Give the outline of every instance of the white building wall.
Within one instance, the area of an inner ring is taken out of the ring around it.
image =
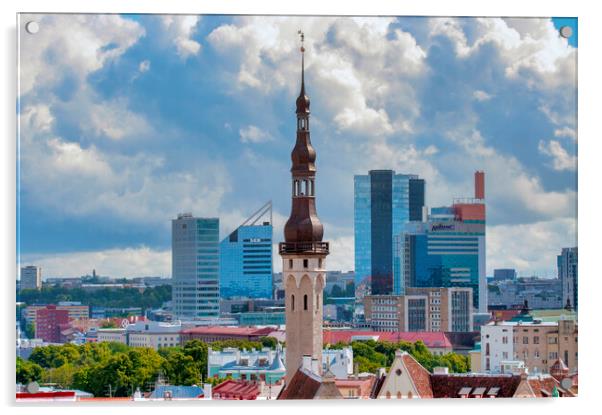
[[[513,349],[513,326],[509,325],[490,323],[481,327],[481,368],[483,372],[490,373],[502,373],[502,362],[512,360],[514,356]],[[487,370],[487,361],[489,358],[489,370]],[[486,352],[489,347],[489,353]]]

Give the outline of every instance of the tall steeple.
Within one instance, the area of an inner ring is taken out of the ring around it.
[[[301,36],[301,90],[296,102],[297,129],[295,145],[291,154],[292,165],[291,169],[292,177],[292,210],[285,227],[285,239],[286,243],[304,242],[309,243],[322,241],[323,233],[323,227],[317,215],[315,204],[315,168],[316,152],[311,143],[309,126],[310,106],[310,100],[305,91],[304,74],[304,55],[305,49],[303,45],[304,37],[303,32],[298,32]]]
[[[301,90],[296,102],[296,113],[297,123],[296,142],[291,155],[292,204],[291,213],[284,230],[285,242],[279,243],[279,252],[283,260],[283,278],[285,291],[286,341],[286,381],[289,382],[302,364],[304,356],[322,362],[322,317],[323,291],[325,284],[325,259],[329,252],[329,243],[323,241],[323,227],[317,215],[315,205],[315,196],[316,152],[311,143],[309,128],[310,101],[305,91],[303,34],[300,30],[301,40]],[[316,370],[321,373],[321,363]]]

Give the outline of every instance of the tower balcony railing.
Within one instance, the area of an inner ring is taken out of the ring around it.
[[[294,254],[298,253],[309,254],[329,254],[329,242],[280,242],[279,245],[279,254]]]

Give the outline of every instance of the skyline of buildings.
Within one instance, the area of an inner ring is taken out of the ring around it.
[[[91,304],[118,304],[114,289],[124,289],[116,310],[95,309],[98,315],[143,310],[130,305],[145,304],[144,315],[96,319],[87,303],[34,305],[39,297],[51,303],[65,296],[60,292],[34,292],[42,286],[41,270],[32,264],[22,283],[31,290],[17,307],[26,322],[33,312],[36,340],[19,341],[32,336],[30,327],[17,320],[17,398],[28,399],[39,392],[37,381],[77,387],[98,397],[115,393],[133,400],[194,398],[255,399],[267,391],[268,400],[275,385],[275,399],[334,399],[362,397],[380,399],[577,396],[577,341],[577,248],[564,248],[556,258],[558,290],[566,307],[542,314],[549,322],[531,313],[526,298],[521,310],[504,308],[510,300],[503,297],[498,308],[489,308],[488,292],[527,284],[511,269],[498,268],[488,286],[486,267],[486,239],[485,172],[474,172],[474,197],[451,200],[449,205],[428,208],[425,197],[428,180],[433,180],[437,200],[450,195],[449,181],[436,178],[459,175],[490,164],[484,156],[462,165],[444,159],[449,171],[429,171],[408,162],[409,170],[425,173],[427,180],[416,174],[397,174],[374,160],[354,164],[340,156],[345,163],[369,172],[353,176],[354,269],[329,285],[326,258],[330,254],[351,256],[350,245],[343,251],[338,240],[334,246],[323,239],[335,239],[337,223],[330,218],[349,214],[350,204],[329,204],[325,224],[335,232],[324,237],[324,227],[317,213],[317,184],[316,151],[310,139],[310,100],[306,91],[304,34],[300,29],[300,91],[296,101],[296,140],[290,156],[290,186],[270,186],[270,190],[290,188],[291,209],[277,247],[283,268],[276,284],[273,258],[274,244],[271,200],[224,237],[219,227],[238,215],[216,217],[223,212],[221,197],[232,190],[227,183],[204,181],[217,170],[208,161],[191,158],[202,168],[189,175],[193,190],[171,199],[157,210],[156,216],[175,214],[170,202],[202,214],[180,213],[171,222],[171,285],[148,290],[144,284],[113,283],[96,275],[80,279],[73,292]],[[233,194],[257,197],[267,192],[257,168]],[[257,144],[275,139],[253,125],[239,129],[240,144]],[[492,166],[498,203],[492,211],[495,218],[506,208],[499,195],[506,170]],[[440,153],[451,154],[452,146],[436,145],[412,149],[431,158]],[[32,349],[51,346],[38,352],[74,351],[57,363]],[[325,158],[323,173],[335,178],[338,159]],[[55,383],[54,375],[64,376],[59,365],[72,365],[69,379]],[[500,94],[480,91],[473,99],[483,103]],[[194,181],[199,178],[217,192],[208,197]],[[328,153],[345,155],[342,143],[336,141]],[[385,160],[399,171],[408,160],[393,154],[401,164]],[[333,145],[328,135],[319,128],[320,144]],[[439,125],[436,133],[465,136]],[[19,348],[29,348],[29,362],[20,358]],[[391,118],[391,133],[400,128],[399,119]],[[334,193],[330,182],[320,180],[326,193]],[[95,342],[118,342],[95,347],[79,346]],[[308,68],[323,62],[318,52]],[[185,160],[188,145],[176,146]],[[312,77],[310,82],[322,90],[325,84]],[[413,120],[400,138],[413,133]],[[470,147],[479,145],[477,128]],[[270,174],[283,176],[280,164]],[[148,72],[149,60],[138,70]],[[317,125],[324,127],[323,119],[319,113]],[[540,141],[539,153],[548,151]],[[326,117],[331,109],[320,106]],[[235,167],[244,171],[242,160]],[[475,154],[493,153],[479,149]],[[285,157],[272,159],[281,164]],[[79,315],[85,306],[87,316]]]
[[[220,242],[220,297],[225,298],[241,297],[258,298],[272,298],[273,292],[273,274],[272,243],[273,239],[272,210],[271,202],[268,202],[252,215]]]
[[[219,264],[220,260],[219,249],[219,218],[197,218],[188,213],[178,215],[177,219],[172,220],[172,305],[174,315],[178,318],[186,318],[190,319],[219,317]]]
[[[571,248],[562,248],[561,254],[558,257],[557,263],[558,265],[558,277],[560,280],[562,287],[562,300],[564,305],[571,306],[576,310],[578,307],[578,268],[577,264],[578,256],[578,247]]]
[[[425,186],[424,181],[416,175],[402,174],[397,174],[392,170],[372,170],[366,175],[354,175],[354,239],[356,283],[360,282],[368,277],[371,278],[371,293],[376,294],[383,294],[400,293],[400,289],[394,280],[395,269],[394,256],[394,238],[403,230],[403,226],[408,222],[422,220],[424,204]]]

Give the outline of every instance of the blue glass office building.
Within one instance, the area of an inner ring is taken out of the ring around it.
[[[271,203],[268,203],[247,220],[220,243],[220,293],[222,298],[244,297],[249,298],[273,298],[272,289],[273,285],[272,276],[273,271],[272,242],[273,228],[271,222]],[[269,220],[261,220],[269,214]]]
[[[180,214],[177,219],[172,220],[172,305],[175,316],[180,319],[198,319],[219,317],[219,218],[197,218],[189,214]]]
[[[485,220],[458,220],[454,213],[454,208],[432,208],[428,221],[410,223],[406,225],[403,233],[396,238],[398,250],[395,255],[399,267],[398,274],[401,278],[400,284],[410,287],[470,287],[473,291],[473,305],[481,310],[486,310],[485,255]]]
[[[401,288],[394,286],[395,252],[394,238],[402,232],[404,225],[410,221],[421,221],[424,202],[424,180],[420,179],[415,175],[396,174],[391,170],[371,170],[368,175],[355,175],[354,180],[354,216],[356,284],[369,277],[371,278],[371,291],[373,295],[390,294]]]

